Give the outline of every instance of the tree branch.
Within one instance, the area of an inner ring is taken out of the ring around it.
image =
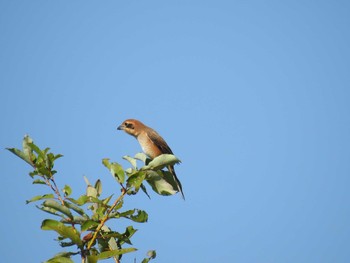
[[[122,193],[116,200],[109,209],[104,217],[101,221],[99,225],[97,227],[94,234],[87,247],[87,250],[90,250],[92,246],[96,239],[99,232],[104,225],[105,223],[109,218],[110,213],[111,213],[117,204],[122,200],[126,193],[127,192],[125,188],[123,186],[122,191]]]

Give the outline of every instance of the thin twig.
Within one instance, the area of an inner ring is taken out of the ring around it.
[[[57,196],[57,197],[63,206],[65,205],[63,200],[61,196],[58,188],[55,182],[52,178],[50,179],[48,179],[48,178],[44,176],[45,181],[48,186],[54,191]],[[53,186],[50,182],[50,181],[53,182]]]
[[[62,198],[58,188],[54,180],[53,175],[50,180],[52,181],[54,185],[54,189],[53,189],[55,192],[58,198],[63,206],[65,205],[64,202],[63,198]]]

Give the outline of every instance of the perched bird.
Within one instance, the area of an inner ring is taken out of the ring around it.
[[[128,119],[123,122],[117,129],[122,130],[131,135],[135,137],[138,141],[142,149],[145,153],[148,156],[152,159],[162,154],[173,154],[173,152],[165,141],[156,131],[137,120],[133,119]],[[181,184],[175,173],[174,166],[169,166],[168,168],[169,172],[173,175],[174,179],[177,184],[178,188],[181,193],[183,198],[185,199]]]

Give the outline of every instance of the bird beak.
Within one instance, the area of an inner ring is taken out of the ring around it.
[[[117,127],[117,130],[124,130],[125,126],[123,125],[121,125]]]

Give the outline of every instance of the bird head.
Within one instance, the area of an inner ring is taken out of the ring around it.
[[[130,119],[126,120],[116,129],[121,130],[122,130],[131,135],[135,137],[137,137],[145,126],[144,124],[137,120],[133,119]]]

